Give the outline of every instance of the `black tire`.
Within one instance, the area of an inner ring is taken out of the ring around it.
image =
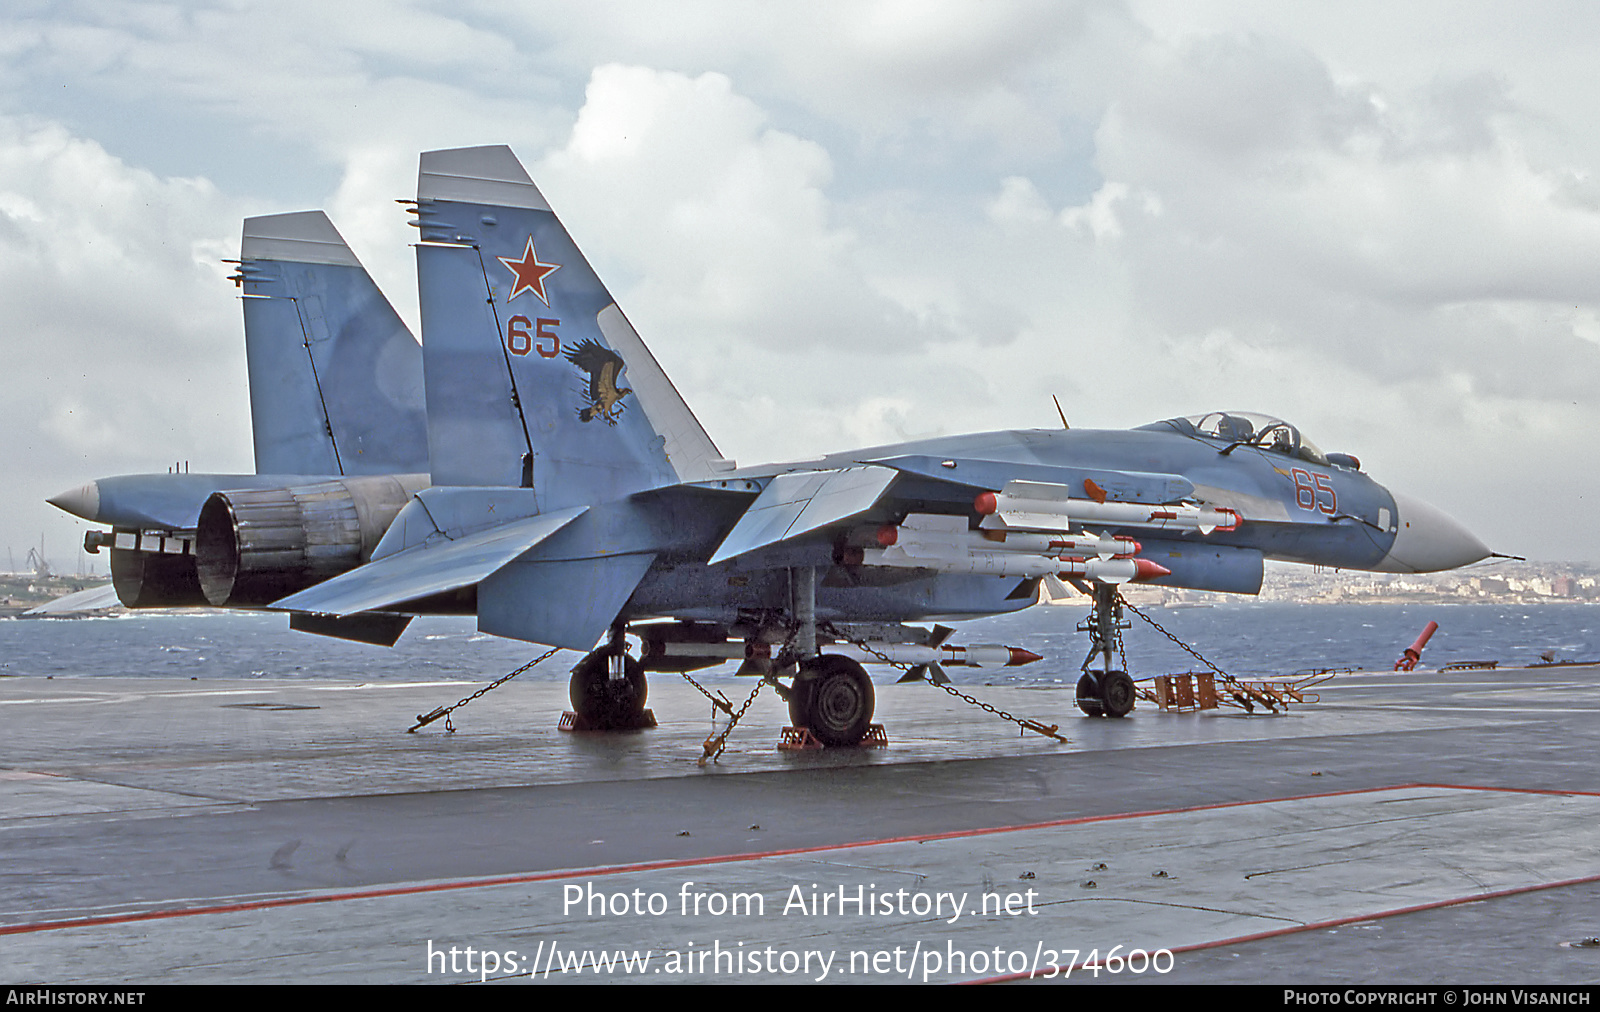
[[[595,729],[629,728],[636,726],[644,710],[647,699],[647,681],[641,662],[624,654],[624,678],[613,684],[609,672],[611,656],[610,651],[595,651],[584,657],[573,670],[569,686],[569,696],[573,709]]]
[[[1136,691],[1132,678],[1122,671],[1114,670],[1101,677],[1100,694],[1104,717],[1119,718],[1123,717],[1135,707]]]
[[[1100,688],[1096,673],[1085,672],[1079,680],[1076,691],[1076,703],[1078,707],[1086,716],[1097,717],[1104,715],[1104,705],[1100,695]]]
[[[791,723],[809,729],[814,737],[827,746],[848,746],[857,744],[866,735],[875,707],[875,697],[872,683],[861,665],[849,658],[836,655],[822,655],[803,662],[794,682],[789,701]]]

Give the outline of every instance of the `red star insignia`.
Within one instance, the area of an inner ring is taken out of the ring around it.
[[[557,264],[540,262],[537,257],[533,241],[530,234],[524,253],[520,259],[501,257],[496,258],[513,273],[515,280],[506,302],[510,301],[526,291],[532,291],[548,308],[550,304],[544,285],[544,278],[561,267]]]

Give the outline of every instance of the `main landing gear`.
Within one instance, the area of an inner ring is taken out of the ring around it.
[[[816,739],[828,746],[849,746],[858,744],[867,733],[875,707],[874,689],[865,669],[853,659],[837,655],[816,655],[801,662],[789,692],[789,710],[791,722],[796,726],[808,728]]]
[[[817,740],[830,747],[852,746],[861,742],[868,732],[875,706],[873,686],[863,666],[849,657],[818,653],[815,602],[816,570],[810,566],[791,569],[791,603],[796,626],[793,659],[795,674],[787,695],[791,720],[795,726],[807,728]]]
[[[1133,681],[1125,671],[1113,667],[1113,653],[1122,654],[1120,630],[1129,626],[1123,620],[1121,600],[1114,585],[1093,581],[1089,585],[1094,604],[1090,617],[1077,628],[1090,634],[1091,647],[1082,666],[1083,673],[1077,685],[1076,702],[1080,710],[1088,716],[1123,717],[1133,709],[1136,693]],[[1098,654],[1103,664],[1099,669],[1090,669]]]
[[[646,677],[641,662],[627,654],[623,626],[618,625],[609,642],[587,655],[574,667],[569,685],[569,696],[574,711],[590,730],[620,730],[654,726],[654,719],[645,708],[648,692]]]
[[[808,729],[812,738],[830,747],[859,745],[869,734],[875,707],[874,687],[862,664],[847,655],[818,653],[815,605],[815,568],[798,567],[791,571],[790,620],[781,624],[789,634],[780,656],[768,659],[747,653],[747,665],[759,660],[759,673],[787,700],[792,724]],[[584,657],[571,671],[570,700],[578,720],[573,730],[617,730],[656,726],[645,705],[647,697],[646,664],[627,654],[626,623],[620,622],[612,628],[608,641]],[[691,670],[701,658],[692,651],[674,654],[670,648],[679,644],[690,646],[704,641],[707,652],[724,644],[727,630],[718,628],[697,636],[680,634],[670,640],[660,634],[646,641],[645,658],[651,670]],[[785,674],[793,676],[788,686],[777,680]],[[708,663],[717,663],[714,653],[707,653]],[[750,642],[763,643],[758,634]]]

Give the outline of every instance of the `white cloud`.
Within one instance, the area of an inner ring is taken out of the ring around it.
[[[857,412],[851,405],[872,393],[872,362],[913,354],[931,342],[955,340],[964,327],[961,292],[920,285],[903,273],[882,273],[862,254],[869,244],[838,220],[849,213],[830,202],[831,159],[821,145],[772,128],[764,111],[719,75],[687,76],[644,68],[609,66],[596,69],[569,141],[535,167],[536,180],[682,388],[705,393],[695,403],[714,435],[735,430],[743,436],[738,452],[763,457],[805,451],[831,436],[891,440],[897,426],[883,412]],[[788,383],[808,382],[826,424],[796,424],[799,416],[775,419],[771,430],[752,427],[747,406],[754,386],[765,386],[779,375]],[[777,437],[764,449],[750,449],[761,435]]]
[[[42,504],[42,499],[97,475],[164,469],[171,461],[190,460],[195,469],[250,470],[250,456],[239,310],[218,255],[237,244],[222,236],[237,229],[239,207],[203,179],[163,179],[123,164],[95,144],[50,123],[0,117],[0,303],[8,307],[0,335],[0,427],[6,434],[0,459],[9,492],[0,502],[0,529],[29,533],[48,528],[59,551],[74,524]]]
[[[1026,226],[1041,224],[1051,216],[1050,208],[1031,180],[1020,176],[1010,176],[1001,180],[1000,192],[985,204],[985,209],[991,220],[1003,226],[1010,225]]]
[[[412,192],[417,150],[463,144],[512,143],[714,435],[742,458],[792,456],[912,435],[1056,422],[1049,394],[1059,393],[1075,425],[1124,425],[1221,405],[1281,411],[1321,442],[1354,452],[1407,492],[1441,500],[1490,537],[1509,511],[1475,484],[1501,466],[1548,487],[1551,516],[1600,491],[1568,476],[1600,418],[1588,393],[1600,379],[1600,296],[1590,268],[1600,250],[1600,129],[1590,39],[1600,14],[1570,3],[1518,13],[1481,3],[1308,7],[1242,0],[1222,5],[1124,2],[752,5],[719,0],[574,8],[562,3],[195,3],[28,5],[0,19],[0,279],[5,305],[6,406],[12,471],[40,475],[41,491],[183,455],[249,463],[237,312],[211,261],[235,248],[239,216],[324,205],[405,317],[415,319],[411,232],[392,200]],[[1515,531],[1511,550],[1600,557],[1595,537],[1556,520]]]
[[[1085,205],[1065,209],[1060,216],[1061,224],[1071,229],[1085,230],[1098,241],[1114,240],[1121,237],[1123,230],[1115,208],[1129,196],[1129,189],[1126,184],[1114,181],[1105,183]]]
[[[1514,441],[1524,445],[1523,459],[1573,459],[1587,452],[1577,433],[1600,423],[1600,409],[1582,394],[1600,381],[1600,352],[1578,336],[1600,301],[1589,267],[1600,255],[1600,217],[1591,203],[1571,197],[1580,170],[1532,161],[1515,128],[1533,115],[1514,106],[1498,76],[1476,75],[1391,90],[1379,82],[1335,78],[1327,64],[1303,47],[1261,37],[1204,35],[1146,53],[1152,73],[1110,110],[1096,138],[1106,194],[1116,186],[1154,195],[1161,216],[1109,215],[1110,201],[1068,211],[1067,220],[1091,225],[1102,211],[1100,235],[1122,231],[1118,247],[1130,280],[1132,309],[1198,390],[1290,414],[1324,444],[1312,421],[1324,415],[1351,453],[1392,464],[1385,477],[1402,489],[1447,502],[1487,536],[1500,530],[1502,544],[1529,537],[1528,525],[1512,533],[1473,487],[1483,462]],[[1575,552],[1584,539],[1564,532],[1555,508],[1532,536]],[[1367,423],[1357,429],[1335,422],[1339,405],[1354,406]],[[1570,494],[1594,494],[1588,475],[1576,478]]]

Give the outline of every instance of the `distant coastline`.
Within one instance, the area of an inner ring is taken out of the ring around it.
[[[1448,604],[1475,603],[1529,605],[1544,603],[1600,603],[1600,569],[1589,565],[1512,561],[1477,565],[1453,571],[1430,574],[1386,574],[1269,563],[1260,595],[1253,600],[1315,604]],[[1241,600],[1240,596],[1142,585],[1123,586],[1124,597],[1137,606],[1192,606],[1198,604],[1216,605]],[[1086,600],[1078,594],[1048,602],[1076,605]]]
[[[1216,606],[1243,600],[1321,604],[1482,603],[1524,605],[1547,603],[1600,603],[1600,568],[1589,565],[1514,561],[1479,565],[1437,574],[1384,574],[1269,563],[1260,595],[1256,598],[1145,585],[1123,585],[1124,596],[1137,606],[1172,607]],[[69,594],[110,584],[104,577],[21,574],[0,574],[0,617],[11,617]],[[1069,595],[1045,603],[1077,606],[1087,599],[1069,590]]]

